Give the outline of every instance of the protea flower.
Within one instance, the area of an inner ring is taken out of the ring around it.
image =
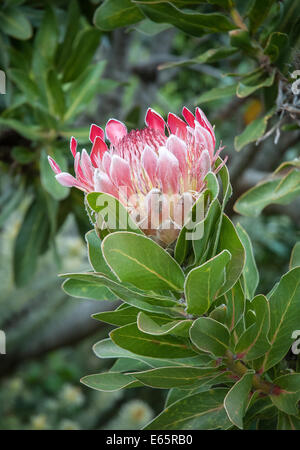
[[[149,108],[145,118],[146,127],[140,130],[133,130],[129,132],[123,123],[115,119],[109,119],[104,130],[95,124],[91,125],[89,138],[93,145],[90,156],[84,148],[81,153],[77,151],[77,140],[71,137],[70,148],[74,158],[75,177],[61,170],[57,163],[49,156],[49,162],[60,184],[70,187],[74,186],[86,193],[95,191],[111,194],[127,206],[129,212],[146,234],[154,235],[166,244],[175,240],[189,210],[205,186],[204,178],[209,171],[218,171],[221,167],[214,169],[215,163],[221,150],[215,151],[216,140],[213,128],[201,109],[196,107],[195,116],[184,106],[182,113],[185,121],[169,112],[167,124],[157,112]],[[105,141],[105,136],[110,143],[110,148]]]

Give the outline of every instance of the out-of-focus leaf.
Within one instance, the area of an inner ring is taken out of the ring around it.
[[[263,117],[255,120],[248,125],[241,134],[235,137],[234,142],[236,151],[239,151],[248,144],[256,141],[263,136],[266,130],[268,121],[272,116],[275,112],[275,109],[273,109]]]
[[[53,9],[48,6],[44,13],[43,19],[41,25],[38,30],[35,38],[34,45],[34,53],[38,53],[42,56],[45,61],[52,61],[55,53],[58,41],[58,26],[56,17],[55,13]]]
[[[300,266],[300,241],[298,241],[295,245],[293,249],[291,254],[289,267],[291,271],[294,267]]]
[[[284,33],[277,32],[273,32],[270,36],[265,47],[264,52],[266,54],[269,56],[271,61],[274,62],[278,59],[280,55],[286,48],[289,41],[288,35]]]
[[[244,193],[237,201],[234,206],[235,211],[243,215],[255,217],[258,216],[265,207],[271,204],[287,204],[289,203],[300,194],[300,171],[296,169],[292,169],[284,177],[273,177],[266,181],[260,183]]]
[[[78,33],[80,17],[80,12],[77,0],[70,0],[69,5],[66,22],[66,27],[63,41],[59,45],[57,51],[56,63],[57,65],[58,71],[61,71],[64,67],[66,63],[67,63],[71,53],[74,41]]]
[[[98,8],[95,12],[94,18],[93,20],[95,25],[99,28],[104,31],[110,31],[116,28],[121,27],[127,26],[138,22],[144,18],[143,14],[135,4],[129,0],[105,0]]]
[[[215,49],[211,49],[206,51],[195,58],[178,62],[172,62],[163,64],[159,66],[159,70],[166,69],[180,66],[196,64],[212,63],[228,57],[236,53],[239,49],[232,47],[228,47],[220,47]]]
[[[1,205],[0,222],[0,227],[8,220],[9,216],[13,213],[15,209],[17,209],[24,196],[25,191],[24,187],[24,183],[20,183],[18,189],[16,189],[8,199],[5,199],[5,203],[1,201],[0,207]]]
[[[235,95],[237,86],[235,84],[227,86],[224,87],[214,88],[210,90],[205,92],[201,95],[197,99],[195,103],[196,105],[228,97],[231,97]]]
[[[236,93],[238,97],[243,98],[248,96],[257,90],[262,88],[263,87],[269,87],[273,85],[275,77],[275,71],[274,71],[268,76],[267,77],[265,73],[261,73],[259,77],[253,80],[250,78],[243,78],[238,84]]]
[[[37,260],[49,230],[49,224],[47,218],[45,207],[41,199],[40,198],[33,201],[26,213],[23,221],[21,225],[15,242],[13,262],[15,284],[18,286],[25,286],[33,276],[37,265]]]
[[[47,75],[47,95],[50,112],[54,115],[57,114],[61,118],[63,117],[65,110],[65,98],[61,83],[58,78],[55,70],[51,69]]]
[[[275,0],[263,0],[265,1],[257,0],[253,0],[255,1],[251,3],[250,8],[247,14],[249,18],[250,24],[250,28],[251,32],[255,32],[260,25],[261,25],[268,15],[269,12],[272,6],[275,2]]]
[[[41,128],[36,125],[29,125],[14,119],[9,119],[0,117],[0,125],[5,126],[3,127],[11,128],[23,136],[29,139],[30,140],[39,140],[43,139],[43,134],[42,136]]]
[[[77,37],[73,47],[72,53],[69,55],[67,64],[66,64],[63,75],[63,82],[77,81],[83,73],[86,73],[86,69],[90,63],[99,44],[101,33],[97,30],[93,28],[89,27],[81,31]],[[99,66],[100,63],[96,65]]]
[[[30,148],[19,146],[13,147],[12,154],[13,157],[18,163],[23,164],[28,164],[32,162],[36,159],[36,152],[32,151]]]
[[[100,84],[100,76],[104,69],[105,62],[103,61],[99,63],[88,67],[71,86],[67,93],[69,100],[64,118],[66,122],[67,121],[84,109],[97,92]]]
[[[207,33],[220,32],[228,31],[237,27],[226,17],[226,16],[218,13],[204,14],[196,12],[190,13],[183,12],[170,3],[168,5],[161,3],[157,4],[138,5],[145,15],[155,22],[162,23],[170,23],[181,30],[189,34],[196,36],[201,36]]]
[[[36,84],[35,83],[28,75],[24,70],[18,69],[9,69],[8,74],[9,78],[12,80],[25,95],[28,102],[31,103],[35,102],[39,95],[39,92]]]
[[[0,15],[1,31],[16,39],[25,40],[29,39],[32,35],[32,28],[30,23],[26,17],[21,10],[21,9],[13,6],[9,6],[0,11]]]

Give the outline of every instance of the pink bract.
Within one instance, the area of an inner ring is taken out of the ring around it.
[[[123,123],[115,119],[111,119],[107,122],[104,133],[103,129],[96,125],[91,125],[89,138],[92,144],[92,149],[89,156],[86,150],[77,151],[77,142],[75,138],[71,137],[70,148],[74,158],[74,167],[75,177],[68,173],[62,172],[58,164],[49,156],[49,162],[59,183],[65,186],[78,188],[87,193],[92,192],[103,192],[114,196],[124,203],[132,196],[135,200],[128,205],[135,209],[135,215],[141,221],[145,220],[152,193],[160,193],[180,199],[189,196],[192,203],[197,197],[205,185],[204,178],[208,172],[220,170],[221,164],[215,169],[215,163],[222,148],[215,151],[216,140],[213,128],[202,110],[196,107],[195,115],[184,106],[182,113],[184,120],[169,112],[167,124],[157,112],[149,108],[145,118],[146,127],[140,130],[133,130],[129,132]],[[126,192],[124,199],[120,193],[120,187],[122,192]],[[110,148],[105,141],[105,136],[110,143]]]

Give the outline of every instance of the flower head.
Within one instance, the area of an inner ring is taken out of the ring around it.
[[[95,191],[107,193],[117,198],[128,207],[129,213],[133,215],[140,226],[147,230],[150,235],[154,230],[173,227],[173,235],[169,233],[167,241],[175,239],[185,218],[186,213],[205,186],[204,178],[209,171],[214,171],[215,162],[221,150],[215,151],[216,140],[213,128],[201,109],[196,107],[195,116],[184,106],[182,113],[184,120],[169,112],[167,123],[155,110],[148,109],[145,120],[146,127],[140,130],[133,130],[129,132],[123,123],[115,119],[109,119],[104,130],[96,125],[91,125],[89,138],[92,144],[92,149],[89,156],[86,150],[77,151],[77,140],[71,137],[70,148],[74,158],[75,177],[61,170],[57,163],[49,156],[49,162],[60,184],[70,187],[74,186],[87,193]],[[155,219],[149,224],[149,212],[156,209],[158,213]],[[110,143],[110,148],[105,141],[105,136]],[[185,212],[181,209],[185,202]],[[168,208],[168,215],[163,213]],[[172,206],[170,209],[170,199],[172,199]]]

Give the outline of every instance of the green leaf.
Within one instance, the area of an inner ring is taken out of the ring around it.
[[[49,107],[50,112],[54,115],[58,115],[61,118],[63,118],[65,111],[65,98],[61,83],[60,82],[54,69],[48,71],[46,83],[47,89],[47,95]]]
[[[168,297],[157,296],[151,293],[150,295],[144,291],[134,289],[133,287],[129,288],[123,284],[114,281],[101,274],[93,273],[66,274],[60,276],[78,280],[84,282],[87,288],[91,285],[95,285],[95,289],[103,286],[107,287],[119,298],[130,305],[149,312],[161,313],[171,317],[182,317],[183,310],[181,305],[172,299]],[[99,290],[100,295],[103,292]]]
[[[243,270],[245,261],[245,250],[233,224],[229,218],[223,213],[223,218],[221,227],[220,232],[217,253],[221,253],[225,249],[229,251],[231,255],[231,259],[226,266],[226,281],[220,289],[218,294],[219,296],[225,293],[232,288],[239,278]]]
[[[67,18],[65,22],[66,24],[63,40],[59,45],[57,51],[57,55],[56,60],[58,71],[61,71],[65,66],[71,54],[74,41],[78,33],[80,18],[80,12],[77,0],[70,0],[69,3]]]
[[[70,82],[76,80],[76,86],[77,90],[80,90],[80,85],[84,83],[87,84],[92,82],[86,74],[89,67],[88,67],[99,45],[101,34],[99,31],[91,27],[87,27],[79,33],[74,43],[72,52],[69,56],[63,72],[63,82]],[[103,60],[95,66],[101,66],[103,71]],[[100,75],[99,73],[97,81],[99,81]],[[87,88],[85,86],[81,88]],[[86,103],[90,100],[86,101]]]
[[[170,405],[145,428],[147,430],[191,430],[226,429],[230,427],[230,422],[225,411],[223,404],[227,389],[220,388],[216,388],[188,396]]]
[[[216,374],[216,368],[196,368],[186,366],[188,367],[169,367],[146,370],[142,372],[134,373],[130,373],[130,375],[145,385],[154,388],[168,389],[176,387],[191,389],[199,386],[210,378],[211,376]]]
[[[276,0],[263,0],[265,1],[257,0],[253,0],[255,1],[250,4],[250,8],[248,12],[248,15],[250,23],[250,29],[253,34],[257,29],[264,21],[268,16],[270,10],[275,1]]]
[[[53,198],[57,200],[61,200],[65,198],[69,195],[69,188],[60,185],[56,179],[48,161],[47,155],[50,154],[59,165],[63,172],[67,169],[67,163],[66,159],[63,154],[61,148],[53,148],[50,150],[46,149],[41,149],[40,158],[40,172],[41,182],[44,188]]]
[[[270,326],[270,310],[269,303],[265,296],[261,295],[258,295],[250,302],[249,307],[255,314],[255,322],[246,329],[240,337],[235,349],[235,353],[239,354],[246,361],[257,359],[266,353],[270,348],[270,344],[267,338]]]
[[[87,243],[88,255],[90,264],[95,272],[99,272],[104,274],[111,278],[113,274],[112,273],[109,267],[106,263],[102,253],[101,244],[102,242],[95,230],[91,230],[85,235],[85,239]]]
[[[110,334],[111,338],[118,346],[138,355],[157,358],[183,358],[197,355],[192,349],[188,340],[173,336],[154,336],[143,333],[137,328],[136,324],[130,324],[113,330]]]
[[[65,122],[69,120],[80,112],[88,104],[98,91],[100,82],[100,77],[104,69],[105,63],[103,61],[99,63],[88,67],[82,72],[82,66],[80,69],[81,74],[71,86],[69,90],[67,91],[68,101],[67,109],[64,118]]]
[[[119,358],[113,365],[110,370],[110,372],[131,372],[141,371],[149,369],[150,365],[144,362],[137,360],[129,358]]]
[[[236,94],[239,98],[243,98],[248,96],[259,89],[263,88],[264,87],[269,87],[273,85],[275,78],[275,70],[273,70],[271,74],[272,75],[266,76],[267,74],[263,72],[261,74],[257,79],[253,80],[245,78],[241,81],[239,82],[236,90]]]
[[[300,194],[300,170],[292,169],[282,177],[273,177],[260,183],[244,193],[237,201],[234,206],[234,210],[240,214],[248,216],[257,217],[265,207],[271,204],[287,204],[289,203]]]
[[[298,241],[293,248],[290,259],[289,269],[291,270],[296,267],[299,266],[300,266],[300,241]]]
[[[11,6],[12,7],[7,7],[0,12],[1,31],[16,39],[25,40],[29,39],[32,35],[32,28],[30,23],[26,17],[22,12],[20,8],[15,7]]]
[[[282,389],[282,393],[275,395],[276,394],[270,395],[271,400],[278,409],[288,414],[295,415],[299,414],[298,402],[300,399],[300,373],[290,373],[285,375],[280,376],[274,380],[274,384]]]
[[[196,12],[188,13],[178,9],[170,3],[166,4],[159,4],[139,5],[139,7],[145,15],[155,22],[162,23],[169,23],[183,31],[191,35],[199,37],[207,33],[224,32],[228,31],[237,27],[226,17],[226,16],[218,13],[204,14]]]
[[[37,260],[47,237],[49,230],[49,225],[46,214],[45,207],[40,197],[32,202],[27,211],[19,230],[15,243],[13,259],[13,265],[15,282],[18,287],[26,285],[33,276],[37,266]]]
[[[217,357],[222,357],[225,353],[228,348],[230,335],[227,327],[211,318],[205,317],[201,317],[194,321],[194,322],[190,329],[190,336],[191,340],[196,347],[203,351],[208,352],[212,354]]]
[[[147,334],[156,335],[164,335],[168,334],[177,335],[185,337],[188,337],[188,332],[192,322],[191,320],[179,320],[171,321],[170,318],[151,317],[147,314],[143,312],[139,312],[137,319],[137,325],[140,331]]]
[[[218,62],[216,61],[222,60],[236,53],[238,49],[231,47],[221,47],[214,49],[210,49],[202,53],[198,56],[192,59],[175,62],[165,63],[159,66],[159,70],[183,66],[187,65],[200,64]],[[235,95],[235,90],[233,90],[232,95]]]
[[[259,282],[259,275],[257,267],[254,256],[252,244],[248,234],[239,222],[236,226],[236,230],[243,245],[245,249],[245,254],[246,258],[245,261],[245,265],[243,271],[244,290],[248,299],[252,298],[255,294],[255,292]]]
[[[116,232],[107,236],[102,243],[102,251],[107,262],[113,271],[121,281],[130,283],[137,287],[145,290],[166,289],[176,291],[183,291],[184,275],[181,268],[173,258],[157,244],[149,238],[135,233],[127,232]]]
[[[24,70],[18,69],[9,69],[8,74],[9,79],[11,79],[25,96],[27,100],[27,102],[32,103],[33,103],[37,100],[39,96],[39,92],[36,84],[35,83]]]
[[[277,364],[286,354],[293,343],[292,336],[293,331],[299,329],[300,317],[299,299],[300,297],[300,267],[296,267],[283,276],[278,284],[269,297],[270,310],[271,314],[270,319],[270,326],[269,339],[271,346],[270,350],[266,354],[261,368],[265,371]]]
[[[227,307],[227,316],[226,323],[230,331],[234,330],[239,321],[243,317],[245,308],[245,298],[243,290],[241,286],[240,281],[239,281],[225,294],[225,298]]]
[[[105,287],[100,284],[98,285],[96,284],[74,279],[68,279],[63,283],[62,287],[65,292],[69,295],[79,298],[90,299],[102,301],[113,301],[118,300],[118,297],[113,294],[109,289]]]
[[[185,281],[185,295],[187,303],[187,313],[201,315],[205,313],[218,296],[219,291],[225,282],[225,268],[231,258],[230,254],[226,249],[219,254],[198,267],[190,271]]]
[[[49,61],[53,60],[55,53],[57,47],[59,34],[58,33],[58,25],[55,13],[53,9],[48,6],[44,11],[43,19],[35,37],[34,44],[34,57],[36,52],[43,57],[42,58],[47,62],[48,69],[49,67]]]
[[[110,31],[115,29],[115,28],[127,26],[138,22],[144,18],[144,16],[139,9],[134,3],[129,0],[106,0],[96,9],[93,21],[95,25],[99,28],[104,31]]]
[[[132,376],[121,373],[115,372],[107,372],[103,373],[90,375],[83,377],[80,381],[85,385],[93,389],[100,391],[109,392],[113,392],[118,391],[125,388],[142,386],[144,384],[137,382]]]
[[[275,111],[273,109],[267,113],[264,117],[256,119],[249,124],[247,126],[241,134],[235,137],[234,141],[235,149],[239,151],[248,144],[252,142],[256,141],[262,136],[263,136],[266,130],[268,121]]]
[[[0,125],[3,125],[3,127],[10,128],[14,130],[26,138],[34,141],[43,139],[43,135],[39,126],[28,124],[26,124],[15,119],[4,118],[0,117]]]
[[[118,309],[114,311],[107,311],[94,314],[91,316],[95,319],[112,325],[121,326],[133,323],[136,323],[138,314],[140,309],[134,307],[125,305],[125,307],[121,309]]]
[[[130,216],[125,206],[120,202],[113,196],[109,194],[104,193],[92,192],[87,195],[87,200],[88,204],[93,211],[97,213],[97,226],[100,231],[105,223],[105,228],[111,232],[116,231],[123,231],[121,230],[133,231],[139,234],[143,234],[142,230],[140,229]]]
[[[241,429],[243,429],[243,418],[245,414],[246,408],[248,402],[248,398],[252,384],[252,380],[254,371],[250,371],[244,374],[242,378],[236,383],[234,385],[227,394],[224,400],[224,406],[226,410],[228,416],[231,422],[236,426]]]
[[[220,99],[234,96],[236,92],[237,86],[236,84],[235,84],[227,86],[214,88],[212,89],[207,91],[200,95],[195,102],[195,106],[196,105]]]
[[[170,366],[171,367],[177,366],[184,367],[188,365],[193,367],[206,366],[212,360],[206,355],[198,355],[193,357],[177,358],[173,358],[169,359],[165,358],[161,359],[148,357],[136,354],[118,346],[110,339],[104,339],[94,345],[93,350],[97,357],[102,359],[111,358],[129,358],[144,362],[145,363],[154,368]]]
[[[271,33],[268,39],[265,49],[264,48],[264,53],[270,57],[271,62],[275,62],[279,57],[282,52],[285,51],[289,41],[289,38],[287,34],[279,32],[275,32]]]
[[[292,415],[288,415],[280,411],[279,410],[277,429],[280,430],[300,430],[300,418]]]

